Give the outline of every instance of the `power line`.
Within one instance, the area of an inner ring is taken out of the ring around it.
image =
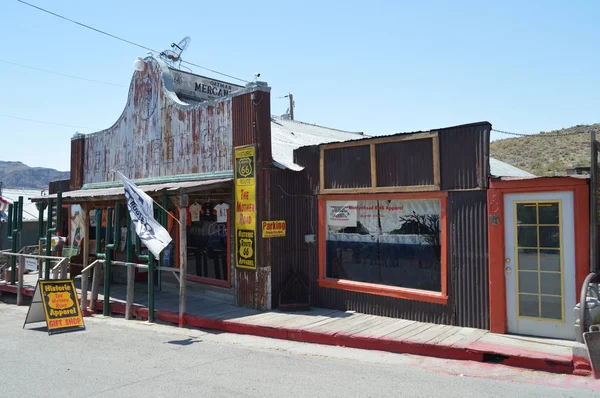
[[[15,116],[0,114],[0,117],[10,118],[14,119],[21,120],[38,123],[51,125],[68,127],[77,128],[88,129],[88,127],[65,124],[43,121],[37,120]]]
[[[56,75],[80,80],[97,83],[119,87],[128,87],[124,85],[108,82],[96,80],[75,76],[62,73],[58,72],[51,71],[35,67],[17,63],[4,60],[0,59],[0,62],[24,68],[38,71]]]
[[[54,16],[67,21],[78,25],[85,28],[92,30],[96,32],[143,49],[151,52],[160,54],[161,52],[157,51],[145,46],[120,37],[99,29],[90,26],[45,9],[22,0],[16,0],[23,4]],[[248,83],[248,81],[202,66],[188,61],[183,60],[180,62],[197,67],[211,72],[217,74],[237,80],[243,82]]]
[[[537,137],[548,138],[555,137],[572,136],[577,135],[590,134],[592,131],[578,131],[565,133],[553,134],[539,133],[541,134],[531,134],[517,133],[501,130],[495,129],[491,129],[491,131],[507,135],[522,137]]]

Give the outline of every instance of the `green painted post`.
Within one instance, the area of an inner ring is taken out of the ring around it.
[[[126,242],[126,260],[129,264],[133,262],[133,246],[131,240],[131,219],[129,213],[127,213],[126,222],[126,230],[127,228],[126,237],[127,241]]]
[[[48,209],[46,235],[46,256],[49,257],[51,256],[51,242],[52,234],[57,232],[60,228],[61,223],[62,203],[62,193],[58,191],[57,195],[56,208],[57,213],[56,216],[56,225],[53,226],[53,213],[54,209],[53,204],[53,199],[51,198],[48,199]],[[51,263],[49,258],[46,259],[45,276],[45,280],[50,280],[50,265]]]
[[[110,316],[110,270],[112,258],[112,253],[116,246],[116,241],[115,237],[118,233],[118,222],[120,218],[120,202],[115,202],[115,215],[116,221],[114,225],[112,223],[113,208],[107,208],[107,217],[105,237],[105,261],[104,284],[104,290],[103,313],[104,316]]]

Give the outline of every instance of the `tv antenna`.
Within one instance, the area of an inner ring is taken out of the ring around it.
[[[166,50],[161,52],[159,55],[166,63],[173,67],[180,68],[182,60],[181,55],[187,48],[189,46],[191,39],[189,36],[185,36],[179,43],[171,43],[171,49]]]

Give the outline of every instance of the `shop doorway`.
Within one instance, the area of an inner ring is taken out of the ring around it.
[[[573,309],[576,303],[575,280],[575,252],[574,201],[572,191],[551,193],[510,194],[504,195],[505,233],[505,265],[507,320],[508,332],[518,334],[574,340],[574,320]]]
[[[223,201],[209,201],[196,200],[188,207],[187,244],[187,276],[189,280],[226,287],[230,287],[230,210],[230,205]]]

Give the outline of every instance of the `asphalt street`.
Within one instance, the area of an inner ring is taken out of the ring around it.
[[[589,378],[529,371],[497,365],[439,359],[292,342],[256,337],[178,328],[171,326],[101,317],[86,318],[86,330],[49,336],[43,323],[22,326],[28,308],[0,303],[0,356],[1,362],[0,397],[80,397],[95,396],[130,397],[318,397],[600,397],[600,382]]]

